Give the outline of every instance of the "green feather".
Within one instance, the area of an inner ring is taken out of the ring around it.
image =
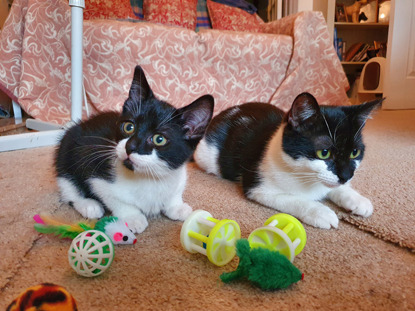
[[[97,222],[94,229],[105,233],[105,227],[106,227],[108,223],[115,222],[119,219],[118,218],[113,216],[107,216],[102,218],[98,221]]]
[[[93,228],[89,225],[85,223],[78,223],[79,228],[80,227],[85,231],[92,230]]]
[[[36,223],[35,225],[34,223],[34,227],[38,232],[46,234],[53,234],[61,238],[69,238],[74,239],[81,231],[76,231],[72,230],[71,231],[72,227],[68,225],[68,226],[64,225],[60,226],[46,225]]]

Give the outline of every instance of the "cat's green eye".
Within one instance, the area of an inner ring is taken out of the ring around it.
[[[316,154],[319,159],[325,160],[329,158],[331,154],[330,150],[326,149],[320,149],[322,150],[318,150],[317,149]]]
[[[159,134],[155,134],[152,138],[152,143],[153,141],[154,145],[159,146],[157,147],[164,146],[167,142],[167,140],[163,135]]]
[[[133,134],[135,130],[135,126],[134,123],[133,123],[129,121],[125,122],[124,122],[122,126],[122,129],[125,134],[129,135]]]
[[[353,149],[353,150],[350,155],[350,158],[353,159],[357,158],[361,153],[362,152],[358,149]]]

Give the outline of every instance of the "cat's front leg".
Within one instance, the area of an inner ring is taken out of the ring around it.
[[[99,202],[93,199],[84,197],[80,192],[74,182],[67,178],[63,177],[58,177],[57,182],[60,190],[61,196],[61,200],[69,204],[83,216],[84,218],[93,219],[101,218],[104,214],[104,209]]]
[[[258,189],[251,191],[247,194],[247,197],[259,203],[277,210],[281,212],[289,214],[312,226],[324,229],[329,229],[332,227],[337,228],[339,221],[337,215],[330,208],[319,202],[296,196],[289,194],[276,193],[271,191]]]
[[[345,209],[352,212],[354,214],[365,217],[369,217],[373,212],[373,206],[369,199],[361,195],[349,186],[347,185],[343,185],[333,190],[328,193],[328,197],[332,202]]]
[[[173,220],[178,220],[183,221],[190,215],[192,211],[192,207],[190,207],[187,203],[183,203],[182,196],[176,195],[173,200],[170,201],[169,204],[165,205],[162,211],[169,218]]]

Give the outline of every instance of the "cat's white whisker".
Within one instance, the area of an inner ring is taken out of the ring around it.
[[[76,162],[69,166],[70,168],[75,166],[79,166],[78,168],[84,167],[85,168],[87,167],[97,159],[103,157],[104,159],[114,156],[113,152],[110,150],[97,150],[92,153],[89,154],[83,158],[79,158]],[[83,165],[79,165],[79,164],[83,163]]]
[[[86,138],[92,138],[105,141],[115,146],[116,145],[118,144],[114,141],[110,139],[104,137],[96,136],[83,136]],[[95,145],[98,146],[106,146],[104,145]]]
[[[366,121],[362,122],[362,124],[356,132],[354,136],[354,140],[356,140],[356,138],[359,134],[365,125],[366,123]]]
[[[335,141],[331,131],[328,123],[324,114],[323,112],[322,114],[321,114],[324,120],[325,124],[327,128],[331,139],[332,139],[334,145],[335,143]]]
[[[161,127],[170,122],[174,117],[173,118],[174,112],[172,111],[171,113],[167,115],[165,119],[161,121],[159,127]]]
[[[86,169],[90,169],[90,166],[95,162],[99,160],[101,160],[97,163],[95,163],[95,167],[92,170],[92,171],[91,175],[95,175],[95,173],[97,170],[97,166],[100,166],[111,157],[113,156],[112,153],[107,154],[107,153],[96,154],[96,153],[91,156],[86,158],[84,165],[78,167],[77,169],[83,168],[83,172],[85,172]]]
[[[346,116],[345,116],[337,123],[334,133],[334,140],[333,138],[334,142],[333,143],[337,142],[336,141],[336,137],[337,131],[342,123],[346,118]]]

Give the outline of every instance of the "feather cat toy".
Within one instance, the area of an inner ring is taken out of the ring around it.
[[[105,233],[111,239],[114,244],[134,244],[138,241],[135,236],[128,227],[127,223],[124,222],[113,216],[104,217],[95,222],[86,220],[75,224],[69,224],[59,220],[57,220],[45,215],[38,215],[38,214],[33,217],[36,223],[34,227],[38,232],[46,234],[53,234],[61,238],[68,238],[73,239],[82,232],[89,230],[97,230]]]

